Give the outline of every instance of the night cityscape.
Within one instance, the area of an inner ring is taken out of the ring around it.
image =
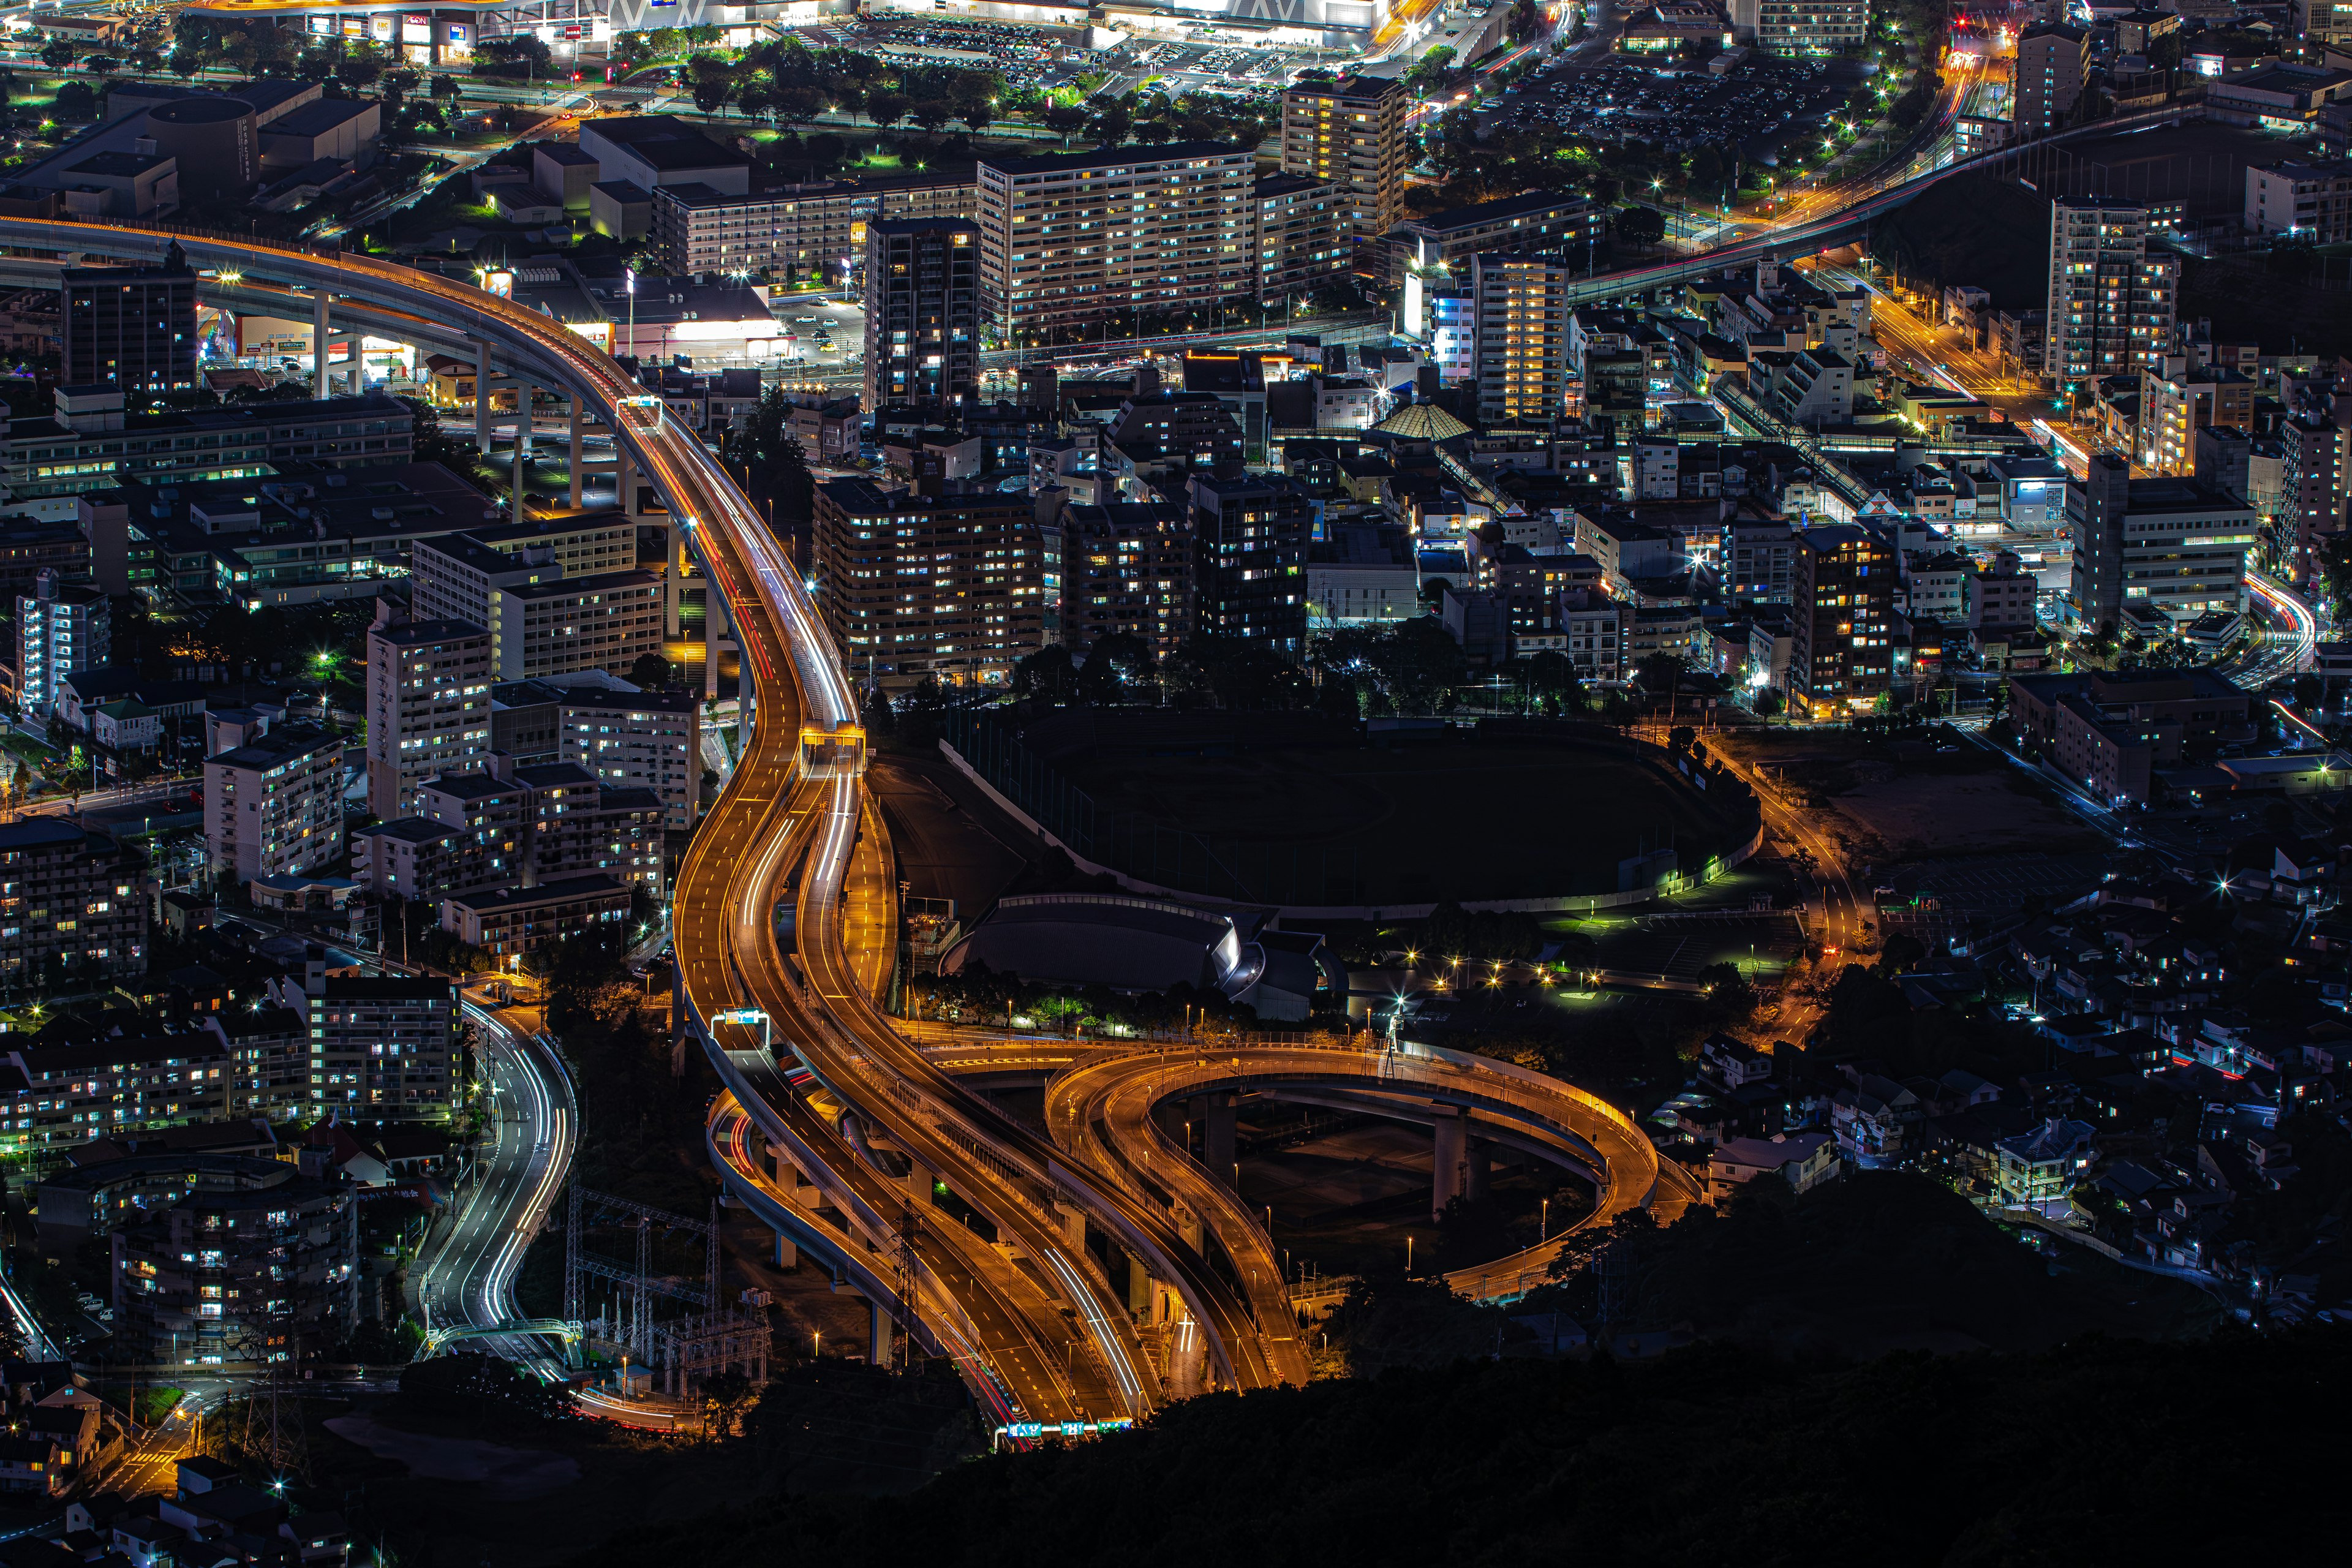
[[[2157,1563],[2324,1551],[2337,1537],[2330,1398],[2352,1362],[2352,6],[2190,0],[32,0],[0,11],[0,1568],[470,1568],[1084,1563]]]

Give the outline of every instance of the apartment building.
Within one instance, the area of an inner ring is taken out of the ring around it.
[[[1258,271],[1251,200],[1255,176],[1250,150],[1218,142],[1179,142],[979,163],[977,174],[982,309],[1003,337],[1104,319],[1113,313],[1210,317],[1218,308],[1251,296]]]
[[[2089,68],[2091,49],[2090,30],[2066,23],[2046,22],[2029,26],[2019,36],[2012,110],[2018,139],[2032,140],[2064,127],[2070,121],[2080,100]]]
[[[1580,260],[1587,247],[1606,235],[1607,216],[1581,194],[1536,192],[1403,220],[1389,232],[1387,279],[1400,288],[1410,274],[1428,279],[1466,276],[1479,253],[1563,253]]]
[[[109,600],[102,591],[86,583],[66,582],[56,569],[45,568],[36,573],[32,591],[16,595],[16,702],[28,718],[46,719],[53,711],[59,685],[73,674],[107,665],[111,654],[111,624]]]
[[[39,1160],[101,1136],[222,1117],[233,1068],[225,1047],[210,1034],[117,1036],[96,1043],[23,1047],[0,1057],[0,1153]]]
[[[2117,453],[2093,453],[2084,480],[2068,487],[2068,521],[2074,542],[2072,592],[2077,614],[2085,626],[2114,625],[2132,611],[2160,611],[2178,626],[2212,610],[2242,611],[2246,556],[2258,542],[2258,525],[2251,504],[2218,486],[2189,478],[2130,479],[2128,462]]]
[[[1064,547],[1062,627],[1064,641],[1080,651],[1105,636],[1129,635],[1143,640],[1157,659],[1165,659],[1180,648],[1193,626],[1192,516],[1189,508],[1170,502],[1066,506],[1060,519]]]
[[[979,226],[970,220],[958,218],[878,223],[866,226],[864,406],[873,412],[901,405],[945,416],[977,392],[981,329]]]
[[[2280,486],[2275,504],[2281,533],[2293,541],[2291,548],[2295,560],[2289,569],[2300,575],[2315,570],[2326,543],[2346,529],[2348,491],[2352,491],[2352,397],[2326,398],[2321,406],[2296,407],[2278,426]]]
[[[567,879],[526,889],[506,888],[450,896],[443,901],[441,925],[460,941],[500,957],[524,954],[540,946],[628,920],[631,905],[630,888],[609,877],[599,875]]]
[[[466,1079],[459,998],[454,984],[439,979],[349,976],[326,978],[306,1005],[310,1037],[310,1116],[322,1121],[331,1113],[346,1123],[446,1121],[464,1095]]]
[[[666,826],[677,831],[692,826],[701,767],[696,753],[699,702],[693,691],[641,690],[623,685],[557,684],[533,681],[499,684],[492,689],[492,748],[514,758],[518,767],[561,762],[580,764],[606,786],[648,789],[661,801]]]
[[[126,478],[160,485],[185,479],[234,479],[273,474],[290,463],[339,468],[408,461],[414,451],[414,416],[404,403],[379,395],[317,401],[247,404],[162,414],[127,414],[121,388],[59,385],[50,417],[15,417],[0,434],[0,484],[30,515],[46,519],[73,518],[75,497]]]
[[[1801,548],[1797,531],[1785,522],[1741,520],[1725,524],[1720,546],[1721,575],[1727,595],[1736,599],[1786,604],[1791,602],[1797,574],[1796,559]]]
[[[2329,47],[2339,49],[2352,48],[2352,4],[2338,3],[2335,0],[2290,0],[2289,18],[2294,38],[2314,50]]]
[[[1530,421],[1544,426],[1565,411],[1570,369],[1569,289],[1575,271],[1556,258],[1482,252],[1473,261],[1473,293],[1475,303],[1475,350],[1479,416],[1485,421]]]
[[[818,602],[853,676],[910,685],[930,676],[945,682],[1003,680],[1019,658],[1045,646],[1047,546],[1033,499],[1024,494],[961,489],[937,495],[886,491],[866,479],[828,481],[815,488],[814,530]]]
[[[1818,721],[1866,709],[1891,689],[1893,665],[1893,615],[1898,573],[1893,547],[1872,529],[1851,525],[1811,529],[1799,535],[1792,597],[1795,618],[1789,675],[1791,699]]]
[[[662,264],[671,275],[766,273],[792,281],[848,287],[847,261],[865,254],[866,235],[877,222],[934,222],[972,218],[977,209],[977,188],[970,178],[916,174],[853,182],[817,182],[729,194],[700,184],[656,186],[651,193],[652,237]]]
[[[2335,245],[2352,238],[2352,161],[2339,160],[2323,163],[2285,161],[2264,166],[2248,166],[2244,172],[2243,228],[2248,235],[2284,236],[2319,245]]]
[[[146,963],[148,906],[141,887],[146,874],[142,858],[106,837],[87,833],[73,818],[27,817],[0,827],[0,981],[17,986],[66,973],[88,977],[141,973]]]
[[[1352,270],[1354,251],[1349,238],[1346,193],[1338,182],[1298,174],[1276,174],[1257,177],[1251,196],[1255,227],[1253,252],[1256,258],[1256,299],[1268,306],[1307,293],[1329,279]]]
[[[1316,531],[1320,509],[1302,485],[1280,475],[1214,475],[1194,472],[1189,485],[1193,554],[1193,622],[1199,631],[1245,640],[1295,663],[1305,655],[1307,617],[1307,571],[1309,543]]]
[[[1865,42],[1869,16],[1868,0],[1749,0],[1755,6],[1757,47],[1779,55],[1833,55],[1859,49]]]
[[[417,788],[425,779],[459,767],[489,748],[493,653],[490,634],[478,626],[446,619],[394,625],[383,612],[367,635],[367,757],[369,810],[385,820],[415,813]]]
[[[1358,270],[1384,274],[1383,239],[1402,216],[1406,174],[1412,157],[1409,122],[1414,93],[1402,79],[1328,75],[1312,71],[1286,89],[1282,99],[1281,173],[1337,183],[1342,187]]]
[[[338,868],[342,858],[342,759],[347,737],[313,727],[295,727],[259,733],[205,762],[205,830],[209,869],[214,876],[248,882],[258,877]]]
[[[2053,387],[2076,392],[2106,376],[2137,374],[2142,367],[2158,364],[2173,329],[2177,307],[2178,268],[2172,258],[2147,251],[2148,216],[2146,207],[2105,197],[2060,197],[2052,205],[2049,253],[2049,304],[2043,380]]]
[[[307,1119],[310,1114],[310,1029],[305,1013],[275,1001],[260,1007],[235,1007],[203,1016],[198,1026],[215,1037],[227,1053],[229,1068],[224,1115],[231,1119],[261,1118],[275,1122]]]
[[[667,601],[662,574],[635,569],[573,577],[554,559],[551,548],[535,545],[509,554],[486,543],[470,532],[418,541],[412,552],[413,602],[418,616],[485,627],[490,637],[492,672],[497,680],[536,679],[598,669],[625,674],[641,657],[661,651]]]
[[[247,1360],[256,1340],[286,1345],[285,1353],[345,1342],[362,1322],[358,1194],[349,1186],[300,1176],[294,1168],[254,1161],[268,1184],[201,1181],[173,1203],[113,1232],[110,1238],[115,1353],[141,1363],[211,1366]],[[248,1534],[270,1556],[299,1557],[295,1542]],[[341,1527],[329,1525],[335,1555],[314,1562],[341,1561]],[[193,1547],[198,1532],[165,1526]]]
[[[2195,472],[2197,431],[2217,426],[2243,430],[2252,426],[2256,383],[2233,369],[2217,365],[2197,367],[2187,355],[2166,353],[2155,364],[2141,367],[2140,415],[2136,435],[2140,466],[2158,474],[2187,475]]]
[[[576,763],[554,763],[523,766],[503,753],[492,752],[479,768],[441,775],[422,786],[419,815],[362,828],[352,836],[352,876],[379,893],[434,901],[455,891],[504,887],[529,888],[588,873],[601,873],[658,898],[664,887],[664,809],[657,796],[643,787],[607,784]]]

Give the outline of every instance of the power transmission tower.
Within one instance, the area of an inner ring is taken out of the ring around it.
[[[919,1232],[919,1223],[911,1203],[903,1206],[898,1227],[898,1239],[894,1260],[895,1268],[894,1288],[899,1309],[909,1331],[901,1331],[894,1358],[904,1371],[913,1371],[915,1350],[910,1331],[917,1319],[915,1298],[916,1263],[915,1243]]]
[[[263,1321],[240,1342],[247,1359],[260,1362],[265,1370],[261,1386],[247,1394],[242,1447],[247,1454],[263,1458],[277,1483],[308,1478],[308,1446],[299,1386],[292,1385],[294,1370],[299,1364],[299,1336],[291,1317],[271,1317]]]

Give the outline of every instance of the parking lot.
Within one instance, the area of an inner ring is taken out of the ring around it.
[[[924,64],[999,71],[1008,87],[1046,89],[1075,85],[1080,74],[1114,68],[1117,57],[1087,49],[1084,31],[980,20],[898,17],[883,15],[792,28],[811,49],[835,47],[869,53],[894,65]]]
[[[1721,76],[1691,62],[1637,60],[1613,55],[1592,66],[1568,65],[1514,84],[1481,120],[1492,124],[1608,142],[1639,141],[1675,147],[1735,141],[1758,152],[1768,150],[1794,131],[1818,124],[1846,103],[1864,75],[1855,62],[1785,59],[1752,56]]]
[[[842,369],[862,358],[865,314],[860,305],[846,301],[837,289],[830,292],[770,296],[770,308],[785,331],[786,344],[783,359],[790,364],[803,364],[811,372],[829,372]]]
[[[1270,95],[1277,92],[1302,70],[1320,62],[1316,55],[1193,43],[1157,42],[1131,46],[1126,52],[1142,87],[1177,97],[1199,91],[1237,96]]]

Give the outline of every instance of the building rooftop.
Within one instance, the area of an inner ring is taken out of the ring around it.
[[[1202,141],[1097,149],[1008,160],[982,159],[981,168],[1010,176],[1063,173],[1089,169],[1135,166],[1203,159],[1241,159],[1249,157],[1249,149],[1233,143]]]

